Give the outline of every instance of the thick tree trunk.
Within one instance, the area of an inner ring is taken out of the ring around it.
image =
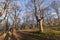
[[[40,29],[42,33],[43,31],[43,19],[41,19],[40,22]]]
[[[40,9],[40,19],[41,17],[40,22],[40,31],[43,32],[43,26],[44,16],[43,12],[44,14],[44,9]]]
[[[36,0],[34,0],[34,4],[35,12],[35,16],[37,21],[37,25],[39,28],[39,32],[43,32],[43,15],[44,17],[43,12],[45,10],[41,9],[40,12],[40,17],[41,19],[38,18],[38,16],[36,4]]]
[[[37,22],[37,27],[38,25],[38,16],[36,4],[36,0],[34,0],[34,5],[35,11],[34,9],[35,13],[35,17]]]

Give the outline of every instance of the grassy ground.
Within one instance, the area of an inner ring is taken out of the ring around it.
[[[36,36],[40,37],[39,38],[39,40],[60,40],[60,31],[54,31],[53,29],[53,31],[40,33],[36,32],[35,33],[33,32],[32,31],[31,35]]]

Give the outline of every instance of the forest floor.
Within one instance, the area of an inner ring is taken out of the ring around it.
[[[21,31],[17,31],[13,33],[13,36],[10,31],[8,35],[8,33],[4,33],[0,36],[0,40],[39,40],[39,37],[31,35],[29,34],[31,33]]]
[[[40,33],[37,31],[36,33],[36,30],[33,30],[32,33],[30,29],[29,31],[27,30],[19,30],[14,32],[13,34],[13,36],[11,32],[5,33],[4,32],[1,36],[0,34],[0,40],[60,40],[60,31],[54,31],[54,30],[49,32],[48,29],[43,32],[44,33]],[[47,31],[48,31],[48,32],[47,33]]]

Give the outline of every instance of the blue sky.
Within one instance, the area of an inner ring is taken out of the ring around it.
[[[12,2],[16,1],[19,6],[20,4],[21,9],[25,11],[26,9],[27,11],[27,6],[26,8],[25,4],[33,5],[28,3],[30,2],[29,1],[31,0],[12,0]],[[44,0],[45,1],[41,4],[40,9],[41,7],[45,8],[49,6],[53,1],[60,1],[60,0]],[[4,2],[4,0],[0,0],[1,3],[1,1]],[[30,9],[32,8],[28,9],[28,10],[32,10]],[[41,0],[39,0],[41,1],[43,0]]]
[[[18,6],[19,4],[20,6],[23,11],[21,13],[24,13],[25,10],[31,10],[33,8],[27,9],[28,8],[24,5],[27,4],[31,5],[33,4],[29,4],[29,1],[31,0],[12,0],[13,3],[14,1],[17,2]],[[44,2],[40,5],[40,9],[41,7],[45,8],[49,6],[53,1],[58,1],[56,0],[44,0]],[[52,9],[53,13],[52,11],[53,15],[57,15],[56,14]],[[1,1],[4,2],[4,0],[0,0],[1,3]],[[41,1],[42,1],[43,0],[41,0]],[[23,15],[24,14],[22,14],[22,15]],[[60,0],[59,0],[59,1],[60,1]]]
[[[21,7],[24,11],[26,9],[25,4],[29,4],[27,3],[31,0],[13,0],[11,1],[16,1]],[[56,0],[44,0],[44,2],[40,5],[42,6],[39,6],[44,8],[50,5],[53,1],[58,1]],[[1,3],[1,1],[4,2],[4,0],[0,0]],[[39,0],[41,1],[43,0]],[[31,3],[31,5],[32,5],[32,4]]]

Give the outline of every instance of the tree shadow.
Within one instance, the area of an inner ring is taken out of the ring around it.
[[[11,36],[11,40],[17,40],[17,38],[14,38],[16,37],[12,34]]]
[[[13,34],[11,36],[8,32],[4,39],[5,40],[9,40],[9,36],[10,38],[10,40],[17,40]]]
[[[6,35],[4,39],[4,40],[8,40],[9,36],[10,36],[9,33],[6,33]]]
[[[39,40],[37,37],[32,35],[23,33],[17,32],[17,34],[21,36],[19,39],[20,40]]]

